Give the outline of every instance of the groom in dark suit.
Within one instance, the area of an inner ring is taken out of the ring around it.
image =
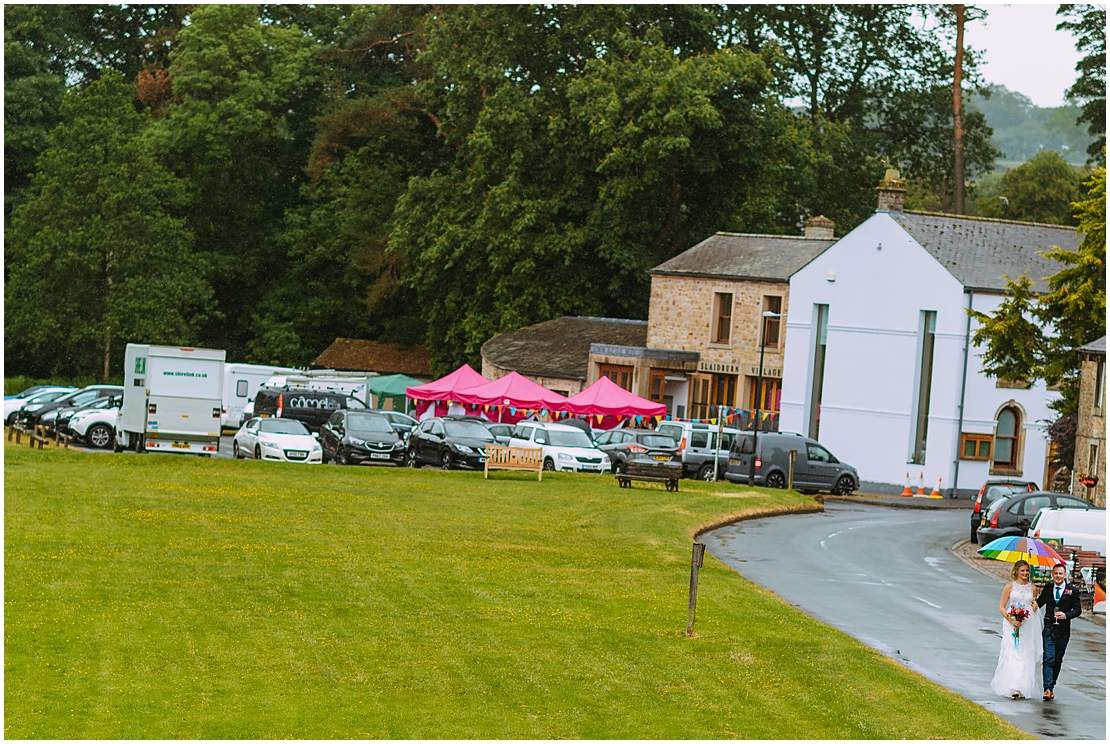
[[[1078,591],[1074,586],[1066,582],[1067,571],[1064,565],[1057,565],[1052,571],[1053,583],[1044,586],[1037,600],[1037,605],[1046,607],[1045,620],[1043,631],[1043,667],[1044,701],[1055,699],[1053,689],[1059,678],[1063,656],[1070,638],[1070,621],[1082,615]]]

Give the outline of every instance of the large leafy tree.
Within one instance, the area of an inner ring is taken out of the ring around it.
[[[980,200],[978,214],[990,217],[1000,217],[1053,224],[1077,225],[1074,204],[1079,201],[1083,193],[1083,174],[1069,164],[1056,151],[1042,150],[1027,162],[1003,174],[999,194]]]
[[[1094,4],[1079,5],[1064,4],[1059,6],[1057,14],[1064,18],[1057,26],[1058,30],[1067,30],[1077,37],[1076,48],[1086,55],[1076,64],[1077,80],[1067,92],[1068,98],[1082,104],[1082,112],[1076,121],[1088,124],[1088,132],[1098,138],[1087,149],[1092,160],[1105,164],[1106,106],[1106,6]]]
[[[127,341],[186,343],[195,341],[195,325],[212,293],[199,274],[191,251],[192,235],[178,214],[185,199],[185,187],[159,164],[143,135],[145,118],[134,109],[132,90],[118,73],[110,70],[97,79],[67,93],[59,111],[65,122],[50,134],[49,145],[40,158],[27,201],[15,210],[7,230],[5,348],[12,366],[30,374],[90,375],[98,373],[106,377],[122,365],[122,347]]]
[[[409,282],[430,325],[429,341],[440,369],[476,359],[480,345],[494,333],[568,313],[643,317],[647,308],[647,269],[745,214],[773,223],[780,193],[805,165],[806,141],[795,118],[780,105],[768,60],[743,48],[718,49],[714,27],[703,8],[572,7],[464,7],[441,15],[433,27],[428,56],[433,69],[423,94],[442,115],[441,133],[455,152],[452,168],[411,180],[395,211],[391,247],[406,256]]]
[[[1041,379],[1052,385],[1061,385],[1063,397],[1054,407],[1063,415],[1075,413],[1078,407],[1079,358],[1076,349],[1106,334],[1106,227],[1105,208],[1106,170],[1100,166],[1088,183],[1089,198],[1076,204],[1079,230],[1084,236],[1076,252],[1056,248],[1045,255],[1062,263],[1062,268],[1049,278],[1049,293],[1039,296],[1032,293],[1032,282],[1027,276],[1008,281],[1008,297],[994,314],[971,313],[981,324],[973,338],[975,345],[983,347],[984,370],[1001,379]]]

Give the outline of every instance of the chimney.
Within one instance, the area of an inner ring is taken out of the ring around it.
[[[805,220],[805,238],[834,239],[834,222],[823,216],[816,216]]]
[[[906,191],[904,181],[900,179],[899,171],[892,169],[887,169],[877,189],[879,193],[877,211],[899,212],[903,211]]]

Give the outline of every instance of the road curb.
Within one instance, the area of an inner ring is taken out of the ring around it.
[[[696,541],[706,534],[720,528],[741,522],[770,517],[819,513],[824,512],[824,505],[819,502],[812,506],[804,506],[783,510],[768,510],[754,513],[728,517],[698,528],[693,535],[693,540]]]
[[[921,501],[899,501],[883,499],[877,499],[854,497],[834,496],[830,495],[825,497],[825,501],[834,501],[842,503],[860,504],[904,509],[931,510],[937,511],[966,509],[970,505],[960,504],[944,505],[936,503],[937,500],[928,500],[934,503],[925,503]]]

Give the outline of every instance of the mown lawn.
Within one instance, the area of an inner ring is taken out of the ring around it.
[[[87,454],[5,447],[5,736],[11,738],[901,738],[1018,738],[1021,732],[987,712],[804,615],[706,555],[695,638],[684,638],[692,531],[728,515],[805,508],[814,502],[797,494],[684,481],[678,495],[645,485],[626,491],[602,476],[499,474],[485,482],[480,473],[315,467],[154,455]]]

